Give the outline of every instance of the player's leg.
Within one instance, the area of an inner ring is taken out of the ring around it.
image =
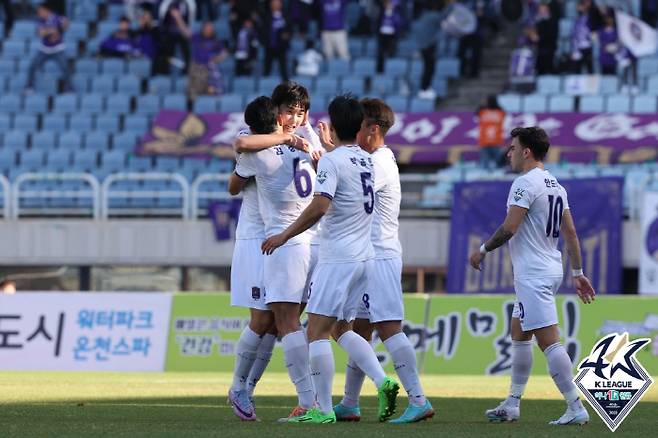
[[[334,411],[336,414],[337,421],[360,421],[361,415],[360,413],[359,402],[360,393],[365,379],[365,373],[361,370],[353,359],[349,358],[346,368],[344,395],[340,403],[334,406]],[[357,315],[357,319],[355,319],[353,323],[349,323],[352,330],[368,342],[372,340],[373,327],[369,320],[361,317],[361,315]]]
[[[247,381],[247,389],[249,396],[253,398],[253,393],[258,382],[261,378],[270,361],[277,336],[276,326],[274,323],[274,318],[272,313],[272,323],[269,330],[263,335],[260,344],[256,353],[256,358],[249,373]]]
[[[315,388],[319,414],[323,417],[327,418],[327,422],[331,422],[335,421],[332,404],[332,390],[333,380],[335,373],[335,363],[330,339],[331,335],[331,331],[336,319],[328,316],[310,313],[308,315],[308,327],[307,331],[309,342],[309,360],[314,388]]]

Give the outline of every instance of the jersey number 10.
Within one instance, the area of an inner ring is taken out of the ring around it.
[[[546,235],[548,237],[559,238],[560,226],[561,226],[563,210],[563,199],[559,196],[548,195],[549,204],[548,219],[547,218]]]

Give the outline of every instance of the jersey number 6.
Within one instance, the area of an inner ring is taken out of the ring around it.
[[[364,202],[364,208],[367,214],[371,214],[373,212],[374,204],[374,192],[371,183],[371,173],[367,172],[360,173],[363,191],[364,196],[370,198],[368,201]]]
[[[312,182],[310,174],[307,169],[298,169],[298,165],[300,161],[300,158],[295,158],[293,161],[293,172],[295,188],[299,196],[303,198],[307,197],[311,193],[312,187]]]

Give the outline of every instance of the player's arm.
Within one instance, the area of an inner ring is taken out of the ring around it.
[[[243,177],[234,172],[229,176],[228,189],[229,193],[233,196],[237,195],[245,188],[249,181],[249,178]]]
[[[474,269],[481,270],[481,263],[487,253],[501,246],[513,237],[526,216],[528,209],[515,205],[510,205],[507,215],[503,223],[489,239],[481,246],[479,250],[470,255],[470,264]]]
[[[562,220],[561,231],[565,242],[571,265],[573,278],[577,294],[585,304],[591,303],[595,298],[595,292],[588,278],[583,273],[581,251],[578,237],[573,219],[569,209],[565,209],[562,216]]]
[[[245,135],[237,137],[233,145],[235,151],[239,153],[250,152],[257,152],[281,144],[286,144],[300,150],[307,152],[309,151],[309,142],[296,135],[281,133],[273,133],[271,134],[261,134]]]
[[[249,182],[251,178],[256,176],[256,165],[257,155],[253,154],[242,154],[238,155],[235,169],[229,177],[228,190],[230,194],[234,196],[240,193],[246,186]]]
[[[263,254],[271,255],[275,249],[284,245],[287,241],[309,229],[319,221],[327,212],[331,204],[331,199],[322,194],[316,194],[311,202],[294,223],[281,233],[267,238],[262,244],[262,250]]]

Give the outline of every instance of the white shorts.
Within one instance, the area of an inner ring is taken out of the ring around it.
[[[270,256],[265,256],[264,269],[264,278],[266,303],[282,302],[301,303],[306,295],[306,287],[311,257],[311,250],[309,244],[294,244],[296,245],[283,246],[277,249]]]
[[[318,260],[318,256],[319,244],[310,244],[311,251],[311,255],[309,268],[306,282],[305,291],[303,298],[303,303],[307,303],[308,301],[309,292],[311,287],[312,281],[312,276],[316,268]]]
[[[352,321],[355,317],[367,283],[368,275],[372,267],[373,260],[339,263],[318,263],[312,277],[307,312],[336,318],[339,320]]]
[[[382,259],[375,259],[373,262],[373,269],[363,294],[356,318],[363,319],[368,319],[373,323],[385,321],[400,321],[404,320],[404,308],[401,284],[402,266],[402,260],[400,256],[396,258]]]
[[[538,278],[533,278],[514,280],[514,286],[517,299],[514,306],[512,317],[520,320],[521,327],[524,332],[554,325],[558,323],[557,310],[555,300],[555,296],[562,282],[562,277],[540,277]]]
[[[264,257],[261,250],[261,246],[263,239],[242,239],[236,240],[232,259],[231,272],[231,305],[236,306],[261,310],[268,310],[265,301],[265,294],[263,280],[263,265]]]

